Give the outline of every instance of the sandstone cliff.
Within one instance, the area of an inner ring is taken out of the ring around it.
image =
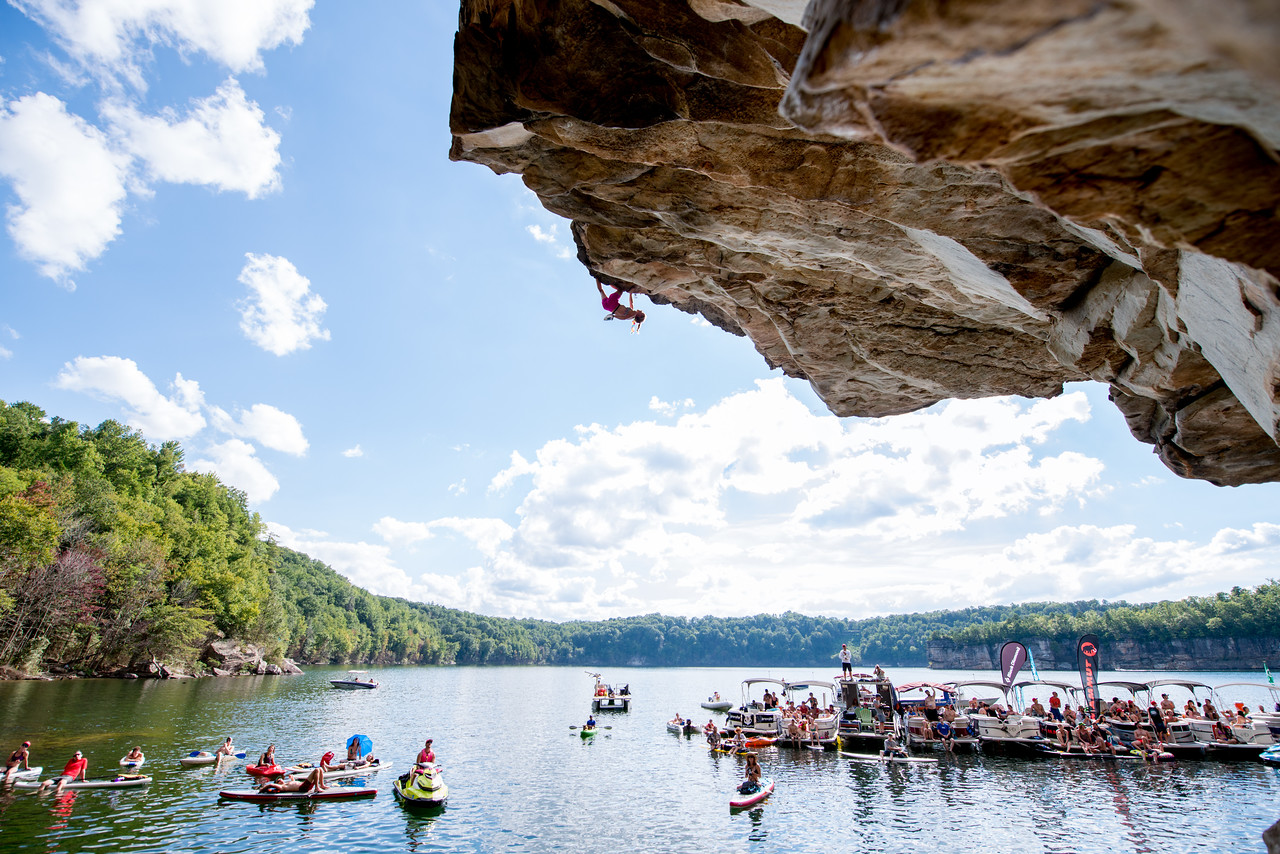
[[[944,399],[999,395],[1054,396],[1067,380],[1105,381],[1132,432],[1178,474],[1230,485],[1280,480],[1280,227],[1274,215],[1280,192],[1280,6],[1261,0],[1103,0],[812,0],[611,0],[463,0],[456,42],[451,157],[519,173],[548,209],[571,220],[580,259],[595,277],[703,317],[728,332],[749,336],[769,365],[806,380],[837,415],[883,416],[909,412]]]
[[[1196,638],[1150,641],[1121,640],[1104,642],[1103,665],[1104,669],[1191,671],[1224,670],[1261,671],[1264,662],[1280,661],[1280,637],[1265,638]],[[1004,642],[989,645],[958,645],[949,640],[928,641],[928,666],[936,669],[999,670],[999,649]],[[1074,671],[1077,667],[1075,640],[1057,640],[1041,639],[1023,640],[1040,670]]]

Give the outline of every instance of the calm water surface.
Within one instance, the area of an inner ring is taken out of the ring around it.
[[[586,719],[592,680],[577,668],[393,668],[372,671],[382,686],[375,691],[338,691],[327,682],[342,670],[320,668],[301,676],[167,682],[102,680],[0,683],[0,750],[9,751],[26,738],[33,742],[33,761],[56,773],[77,748],[90,760],[90,776],[106,776],[132,745],[142,744],[154,783],[145,790],[68,792],[61,797],[0,793],[0,852],[195,851],[707,852],[911,851],[1096,852],[1263,851],[1259,834],[1280,817],[1280,770],[1254,763],[1185,762],[1156,766],[1007,760],[968,755],[943,756],[938,766],[882,766],[853,763],[835,753],[769,749],[760,752],[765,773],[779,781],[776,793],[759,808],[731,815],[727,798],[741,776],[741,759],[707,752],[703,740],[669,735],[663,725],[677,712],[704,722],[711,715],[697,706],[712,690],[736,699],[742,679],[755,675],[830,678],[830,674],[792,671],[620,668],[605,672],[607,681],[632,685],[633,711],[599,716],[609,729],[585,742],[570,727]],[[397,767],[366,779],[380,790],[375,800],[271,805],[219,802],[219,789],[248,787],[242,763],[226,770],[184,769],[177,760],[192,749],[212,749],[227,735],[254,755],[272,741],[282,762],[316,761],[327,748],[340,752],[353,732],[371,736],[375,753]],[[405,769],[430,735],[451,792],[447,807],[434,815],[410,815],[390,795],[393,775]],[[989,678],[993,675],[895,669],[894,681]],[[1251,674],[1184,674],[1212,684],[1257,678]]]

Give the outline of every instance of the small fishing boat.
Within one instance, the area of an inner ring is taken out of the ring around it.
[[[730,810],[743,809],[755,805],[771,795],[776,785],[772,779],[762,779],[755,790],[745,795],[736,789],[729,801]]]
[[[330,680],[330,684],[336,688],[351,690],[362,689],[373,689],[378,687],[378,683],[371,678],[365,679],[360,678],[361,673],[366,675],[367,671],[361,670],[349,670],[348,674],[354,674],[353,678]]]
[[[147,786],[152,782],[152,778],[148,776],[136,775],[122,775],[112,779],[93,780],[70,782],[63,786],[64,790],[114,789],[135,788]],[[34,781],[21,781],[14,784],[14,789],[31,790],[38,789],[41,783]],[[47,791],[53,791],[55,787],[51,787]]]
[[[444,783],[440,767],[433,763],[419,766],[393,781],[393,792],[396,799],[405,806],[428,808],[441,807],[448,797],[448,786]]]
[[[376,796],[377,790],[373,788],[353,787],[336,787],[320,791],[298,792],[263,792],[256,790],[225,790],[218,793],[223,799],[265,803],[280,801],[303,801],[372,798]]]

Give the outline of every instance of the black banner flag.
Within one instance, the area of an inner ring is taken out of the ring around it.
[[[1018,642],[1007,642],[1002,645],[1000,652],[1000,661],[1002,682],[1006,694],[1012,685],[1014,680],[1029,656],[1024,645]]]
[[[1100,670],[1100,658],[1099,641],[1096,635],[1089,634],[1081,637],[1078,642],[1077,649],[1078,666],[1085,699],[1095,716],[1101,716],[1101,699],[1098,694],[1098,674]]]

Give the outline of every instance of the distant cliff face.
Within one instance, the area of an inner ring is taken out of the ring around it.
[[[1105,641],[1102,647],[1104,669],[1192,671],[1237,670],[1261,672],[1263,663],[1280,661],[1280,637],[1266,638],[1200,638],[1152,641]],[[960,646],[949,640],[928,641],[928,667],[936,669],[999,670],[999,648],[1003,644]],[[1074,641],[1055,641],[1036,639],[1022,641],[1029,649],[1038,669],[1072,671],[1078,668]]]
[[[1148,443],[1177,474],[1230,485],[1280,480],[1280,226],[1274,212],[1280,193],[1280,5],[1259,0],[1190,4],[1169,0],[812,0],[627,0],[463,0],[456,44],[451,157],[519,173],[548,209],[571,219],[580,259],[593,274],[751,338],[769,365],[807,380],[836,415],[885,416],[913,411],[944,399],[999,395],[1054,396],[1066,381],[1091,379],[1107,383],[1135,438]]]

